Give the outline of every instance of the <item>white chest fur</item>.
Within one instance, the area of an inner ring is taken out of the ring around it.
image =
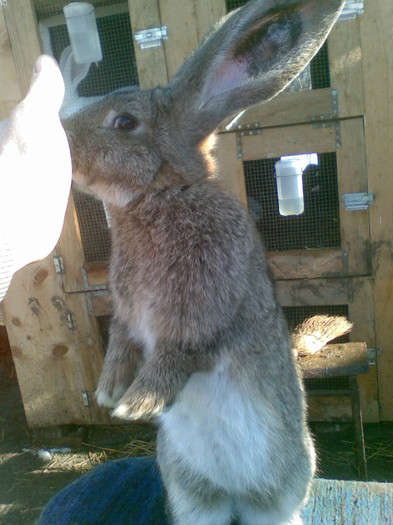
[[[267,478],[272,462],[271,447],[280,424],[274,416],[273,411],[260,401],[245,394],[229,377],[227,364],[223,361],[212,372],[194,374],[178,396],[174,405],[160,416],[160,423],[170,442],[174,454],[180,457],[194,471],[199,473],[217,486],[227,490],[241,493],[248,489],[257,489],[262,481]]]

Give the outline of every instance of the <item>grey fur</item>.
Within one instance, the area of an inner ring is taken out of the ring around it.
[[[168,87],[145,92],[134,89],[112,94],[65,122],[71,146],[75,181],[107,203],[112,219],[112,252],[110,280],[114,309],[110,340],[97,394],[100,404],[116,406],[114,415],[128,419],[159,416],[158,458],[168,496],[172,522],[179,525],[228,525],[235,516],[244,525],[260,524],[301,523],[298,510],[306,499],[314,468],[313,446],[306,426],[304,397],[284,317],[276,301],[259,235],[248,215],[235,198],[207,178],[214,170],[214,150],[210,135],[224,118],[250,105],[271,99],[289,83],[318,51],[338,15],[343,0],[255,0],[229,16],[208,34],[199,48],[188,58]],[[122,123],[131,129],[117,129]]]

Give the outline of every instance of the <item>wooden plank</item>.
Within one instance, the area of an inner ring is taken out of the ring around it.
[[[4,8],[0,8],[0,120],[6,118],[14,107],[22,98],[22,93],[19,86],[17,73],[11,48],[11,45],[4,16]]]
[[[260,104],[252,107],[247,110],[237,119],[233,129],[248,129],[248,125],[259,128],[307,123],[312,121],[315,116],[333,114],[332,91],[329,87],[325,89],[312,90],[289,93],[282,93],[272,100],[264,104]],[[233,116],[220,126],[219,131],[227,131],[227,127],[233,118]]]
[[[258,160],[264,158],[274,158],[286,155],[292,155],[315,152],[322,153],[336,151],[336,131],[335,127],[325,127],[316,129],[310,124],[305,125],[273,128],[262,130],[260,134],[246,135],[242,136],[243,156],[243,160]]]
[[[328,345],[322,350],[316,354],[305,356],[298,359],[299,366],[305,379],[316,378],[325,378],[345,376],[354,376],[367,373],[369,369],[367,349],[366,343],[358,342],[356,343],[334,344]]]
[[[199,39],[196,16],[195,4],[193,0],[185,0],[181,2],[177,0],[160,0],[160,10],[162,23],[168,27],[169,38],[164,44],[169,79],[171,79],[185,59],[197,46]],[[206,4],[210,3],[206,0]]]
[[[366,148],[364,134],[363,118],[345,120],[340,123],[341,147],[337,149],[338,188],[340,197],[349,192],[368,192],[366,158]],[[369,211],[346,211],[341,201],[340,210],[341,245],[346,258],[346,271],[348,275],[367,275],[371,272],[370,249],[369,216]]]
[[[299,250],[287,252],[268,252],[267,255],[268,262],[274,279],[308,279],[320,277],[330,277],[343,275],[343,262],[342,251],[339,249],[328,249],[324,250]]]
[[[347,481],[336,480],[314,479],[309,500],[305,508],[302,512],[302,516],[305,525],[334,525],[338,524],[345,525],[368,525],[372,524],[389,525],[392,521],[393,495],[393,483],[386,483]]]
[[[98,379],[100,369],[102,365],[102,352],[93,318],[88,318],[87,307],[82,303],[80,293],[70,297],[63,293],[61,280],[55,272],[52,255],[40,262],[26,266],[15,274],[9,290],[2,304],[3,310],[27,420],[30,426],[46,426],[62,424],[89,424],[99,421],[108,421],[107,416],[94,403],[92,394]],[[85,406],[82,392],[89,392],[92,403],[91,407]],[[71,313],[73,313],[76,326],[76,330],[70,329]]]
[[[84,253],[79,229],[79,225],[74,203],[72,192],[71,191],[66,213],[62,232],[56,247],[56,251],[57,255],[61,256],[63,260],[65,272],[62,276],[63,289],[67,292],[85,291],[87,287],[83,277]]]
[[[370,225],[374,282],[374,296],[376,344],[382,350],[378,361],[378,375],[381,415],[381,420],[393,420],[393,326],[391,313],[393,309],[393,236],[392,221],[393,179],[390,173],[393,162],[393,45],[391,20],[393,20],[393,3],[382,0],[369,0],[365,5],[365,11],[360,20],[363,61],[363,76],[365,103],[365,133],[367,149],[368,186],[375,196],[375,202],[370,208]]]
[[[10,40],[18,77],[18,80],[22,93],[27,93],[30,84],[33,68],[36,59],[41,53],[41,45],[38,35],[37,24],[32,0],[12,0],[2,7]]]
[[[184,0],[180,2],[177,0],[160,0],[159,4],[162,24],[168,27],[169,38],[164,43],[167,66],[169,79],[173,77],[186,58],[197,46],[205,34],[226,12],[226,7],[225,0],[205,0],[201,3],[200,0]]]
[[[164,86],[168,84],[168,76],[164,46],[141,50],[136,42],[134,42],[135,54],[138,72],[139,82],[141,89],[150,89],[159,85]],[[133,35],[142,30],[157,27],[161,27],[162,25],[158,0],[128,0],[129,11],[132,30]]]
[[[217,147],[216,151],[218,163],[218,170],[219,174],[218,178],[226,189],[231,192],[247,207],[247,200],[244,173],[244,168],[242,159],[238,157],[236,138],[236,134],[231,133],[229,134],[219,134],[217,138]]]
[[[374,314],[373,291],[374,282],[372,277],[361,277],[352,279],[352,290],[350,300],[348,304],[348,316],[353,324],[353,328],[350,334],[350,341],[362,341],[366,342],[369,348],[375,348],[376,344],[375,335],[375,319]],[[358,376],[360,396],[360,400],[363,418],[365,422],[378,422],[380,418],[379,411],[378,378],[377,374],[378,364],[378,358],[376,358],[376,363],[370,366],[369,374]]]
[[[275,282],[278,303],[282,306],[325,305],[343,305],[348,304],[349,296],[352,289],[352,281],[348,278],[341,278],[337,279],[315,279],[283,280]]]
[[[198,43],[202,40],[207,31],[217,23],[226,13],[226,4],[225,0],[205,0],[203,3],[199,0],[193,0],[196,18],[197,30]]]
[[[358,18],[337,23],[333,28],[329,36],[328,41],[329,66],[331,83],[331,87],[337,89],[338,93],[339,111],[339,117],[364,115],[363,79],[363,72],[362,53],[360,33],[360,16]]]

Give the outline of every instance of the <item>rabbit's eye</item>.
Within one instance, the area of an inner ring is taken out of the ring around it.
[[[112,125],[114,129],[125,130],[130,131],[128,130],[132,130],[136,128],[138,123],[136,118],[128,114],[123,114],[115,117]]]

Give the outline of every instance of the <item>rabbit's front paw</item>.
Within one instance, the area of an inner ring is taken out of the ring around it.
[[[143,388],[132,385],[120,401],[117,407],[112,412],[112,416],[128,420],[149,419],[159,415],[163,410],[166,404],[164,398],[155,392]]]
[[[114,408],[124,393],[124,388],[121,387],[107,388],[101,385],[99,385],[95,393],[95,396],[98,404],[103,407]]]
[[[134,371],[127,366],[111,365],[105,362],[104,366],[95,395],[99,405],[105,407],[114,408],[127,390],[134,378]]]

